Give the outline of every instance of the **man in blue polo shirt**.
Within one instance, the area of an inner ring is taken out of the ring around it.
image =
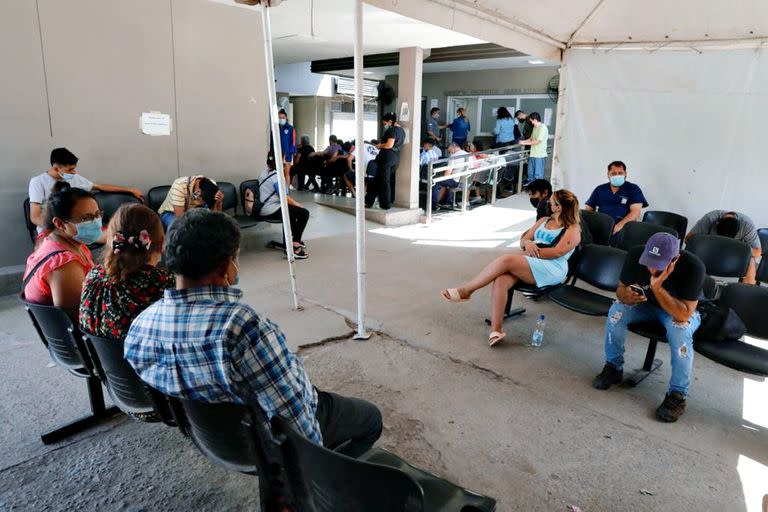
[[[598,211],[612,217],[615,222],[613,233],[614,236],[621,231],[627,222],[639,220],[642,208],[647,207],[648,204],[639,186],[626,180],[627,173],[625,164],[620,161],[613,161],[608,166],[608,182],[596,187],[585,204],[585,209],[591,211]]]
[[[467,140],[469,135],[469,131],[471,131],[471,125],[469,120],[466,115],[466,112],[464,108],[457,108],[457,117],[446,127],[452,131],[452,141],[461,147]]]

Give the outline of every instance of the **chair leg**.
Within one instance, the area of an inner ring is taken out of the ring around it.
[[[503,320],[505,321],[510,318],[524,314],[526,311],[526,309],[522,307],[518,307],[513,309],[512,306],[514,295],[514,288],[510,288],[508,292],[507,301],[505,307]],[[487,325],[491,325],[491,319],[486,319],[485,321]]]
[[[627,379],[627,383],[630,387],[634,387],[638,385],[650,375],[661,367],[663,363],[660,359],[656,359],[655,355],[658,342],[656,339],[650,339],[644,362],[642,369],[637,370]]]
[[[105,420],[113,417],[122,412],[116,407],[105,407],[102,385],[98,379],[94,377],[86,378],[88,389],[91,412],[91,415],[83,417],[41,435],[42,442],[47,445],[55,443],[77,433],[82,432],[92,427],[96,426]]]

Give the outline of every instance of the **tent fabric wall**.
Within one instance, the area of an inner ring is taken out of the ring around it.
[[[707,211],[720,208],[745,212],[761,227],[768,227],[768,159],[765,140],[764,123],[768,116],[768,51],[752,49],[703,52],[681,52],[591,51],[566,50],[562,73],[564,112],[558,140],[557,184],[573,190],[583,203],[595,186],[606,179],[606,164],[614,160],[623,160],[628,166],[629,179],[642,187],[651,209],[672,211],[688,216],[690,226]]]

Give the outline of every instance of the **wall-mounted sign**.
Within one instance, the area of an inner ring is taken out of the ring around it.
[[[140,129],[143,134],[154,136],[159,136],[170,135],[172,129],[171,122],[171,118],[169,114],[164,114],[154,111],[142,113],[140,120]]]
[[[399,120],[400,121],[404,122],[408,122],[410,118],[410,112],[409,105],[407,102],[403,102],[401,105]]]

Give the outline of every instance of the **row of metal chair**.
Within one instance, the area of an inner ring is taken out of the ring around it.
[[[575,312],[592,316],[606,316],[615,298],[578,286],[579,281],[605,292],[616,293],[626,253],[629,248],[646,243],[653,234],[660,231],[685,234],[688,222],[684,217],[666,212],[651,212],[651,219],[675,224],[674,228],[650,222],[631,222],[626,225],[616,247],[608,246],[613,228],[613,221],[609,216],[595,212],[581,211],[583,239],[589,242],[578,249],[570,259],[568,276],[563,284],[543,288],[522,284],[509,291],[505,318],[525,312],[524,308],[511,309],[513,295],[515,288],[535,300],[548,297],[557,304]],[[714,278],[741,278],[746,273],[751,255],[751,248],[744,242],[714,235],[695,235],[689,241],[685,249],[702,259],[707,272],[703,298],[719,301],[724,306],[733,308],[745,323],[748,335],[768,339],[768,321],[763,312],[768,310],[768,288],[738,283],[733,283],[723,287],[721,294]],[[740,340],[725,342],[698,340],[694,344],[694,349],[710,359],[733,369],[760,376],[768,376],[768,351]],[[637,384],[663,364],[655,355],[658,343],[667,341],[663,326],[654,323],[629,325],[630,331],[650,339],[643,368],[634,374],[628,381],[632,386]],[[768,229],[760,230],[764,248],[768,239]],[[767,258],[763,258],[760,268],[765,269]]]
[[[152,414],[166,425],[179,428],[208,459],[228,469],[258,476],[261,507],[263,511],[359,511],[386,512],[394,510],[421,511],[494,512],[496,503],[494,499],[471,492],[424,470],[413,466],[386,450],[375,447],[356,459],[345,455],[343,445],[333,451],[313,444],[278,415],[271,420],[271,431],[260,407],[234,403],[209,403],[166,396],[145,385],[123,357],[123,342],[89,335],[82,337],[65,312],[59,308],[22,301],[42,342],[57,365],[86,380],[92,408],[91,415],[42,435],[43,443],[50,444],[112,418],[121,411],[132,414]],[[116,407],[105,407],[102,383]]]

